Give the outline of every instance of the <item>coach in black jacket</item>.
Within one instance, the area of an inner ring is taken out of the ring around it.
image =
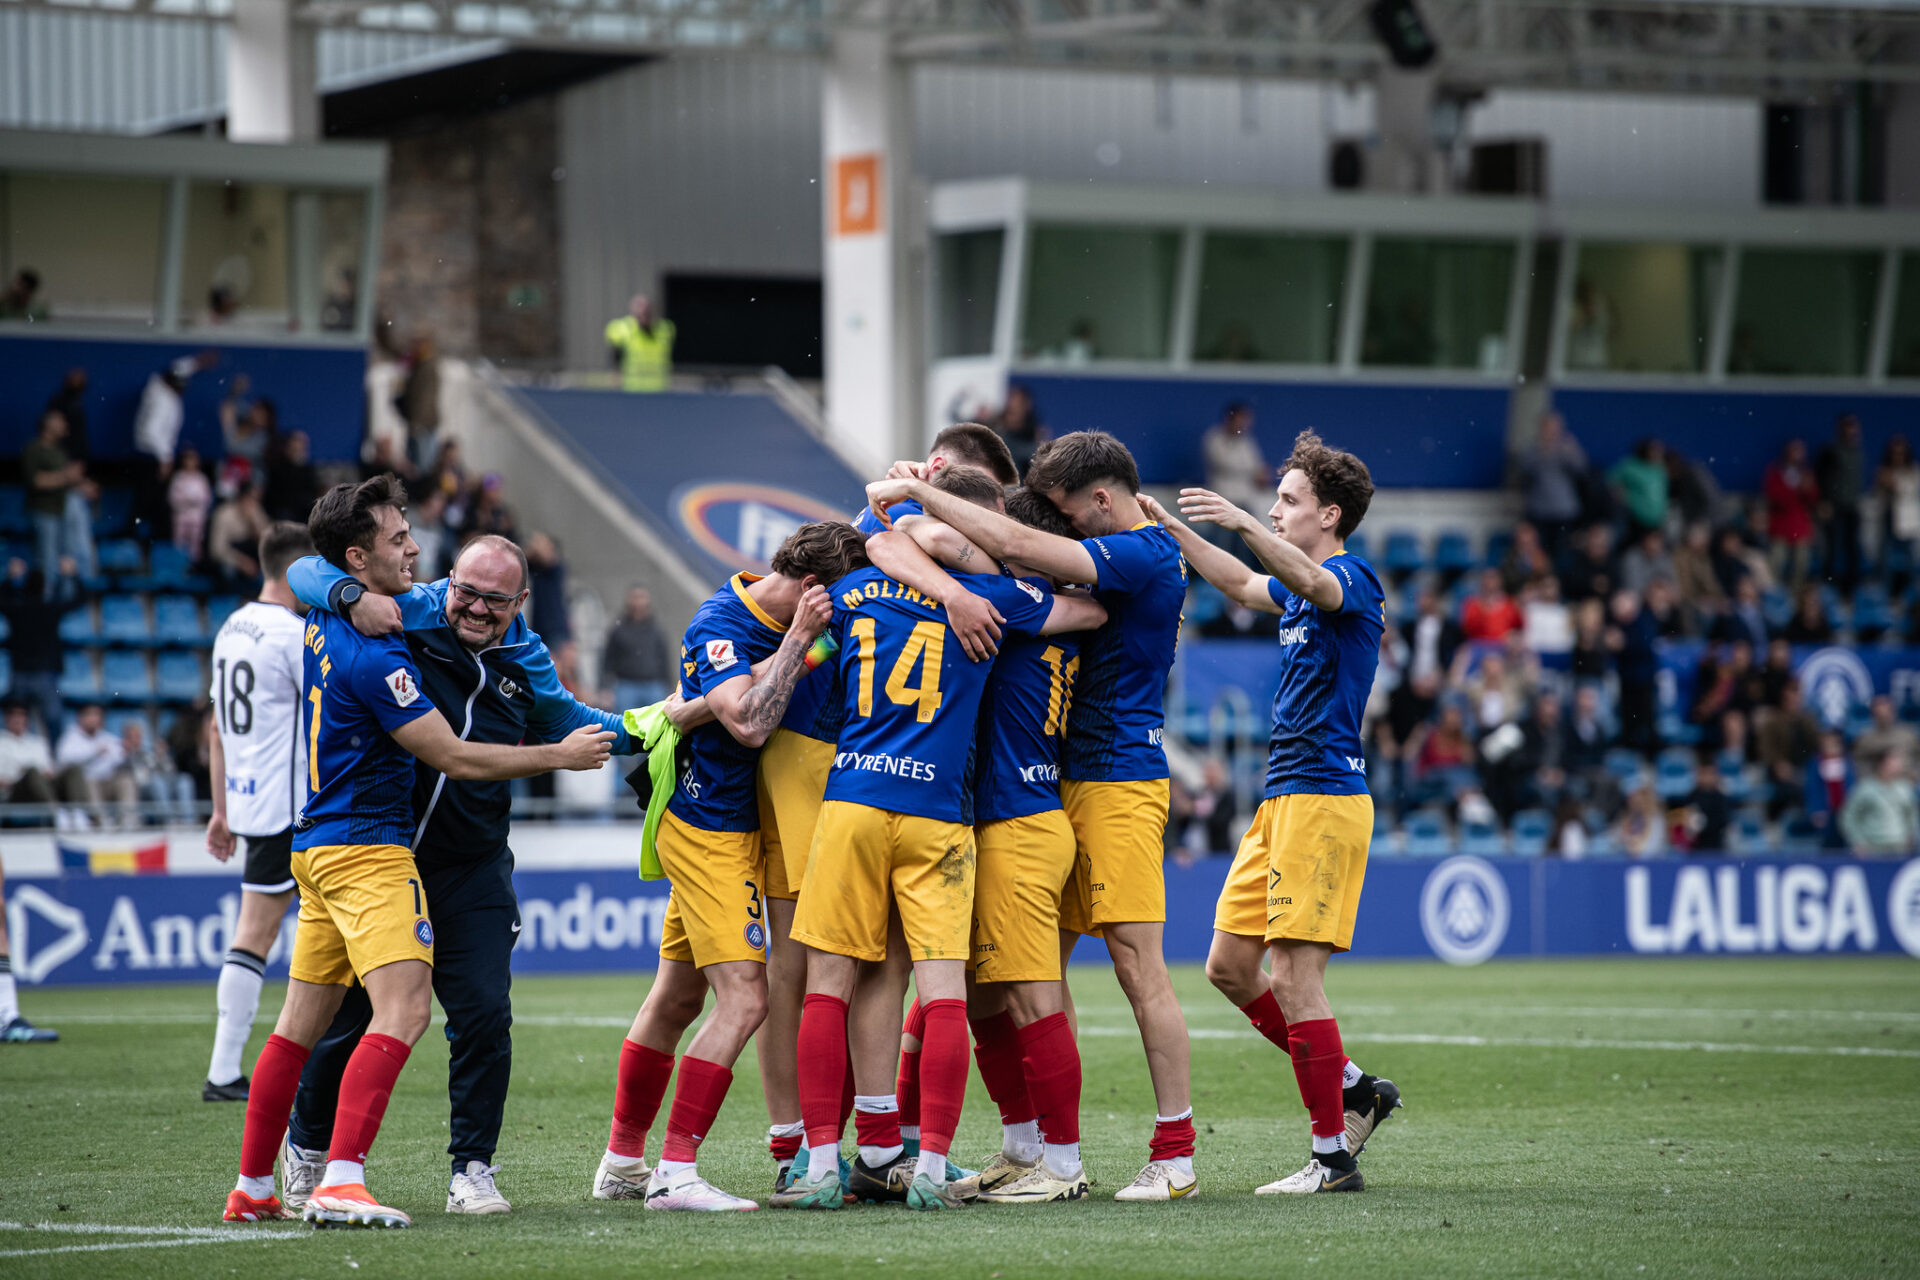
[[[423,763],[417,763],[414,794],[417,825],[413,846],[435,935],[434,992],[446,1015],[450,1054],[450,1212],[500,1213],[509,1207],[494,1185],[492,1159],[502,1122],[511,1064],[510,955],[520,930],[508,841],[511,800],[507,781],[454,781]],[[368,635],[404,629],[425,693],[465,740],[502,744],[558,740],[584,724],[613,730],[616,755],[634,750],[617,716],[581,705],[560,685],[547,647],[519,615],[528,595],[526,559],[518,546],[505,538],[485,535],[464,547],[449,577],[393,599],[363,594],[358,583],[315,556],[295,563],[287,577],[301,600],[343,614]],[[311,1190],[311,1179],[323,1172],[341,1074],[371,1015],[363,991],[356,985],[303,1071],[288,1137],[284,1194],[290,1207]]]

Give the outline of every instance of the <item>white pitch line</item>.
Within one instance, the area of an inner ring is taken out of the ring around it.
[[[157,1226],[79,1223],[44,1221],[32,1224],[0,1220],[0,1231],[35,1231],[62,1234],[139,1235],[169,1236],[205,1235],[223,1239],[250,1233],[247,1228],[200,1226]]]
[[[38,1248],[0,1250],[0,1258],[10,1258],[212,1244],[259,1243],[305,1238],[309,1233],[276,1231],[261,1232],[235,1228],[142,1226],[109,1224],[0,1222],[0,1232],[26,1232],[59,1235],[99,1235],[134,1237],[89,1244],[68,1244]]]
[[[1674,1051],[1724,1053],[1746,1053],[1797,1056],[1827,1056],[1920,1059],[1920,1050],[1877,1047],[1776,1045],[1690,1041],[1520,1037],[1402,1033],[1343,1033],[1343,1040],[1367,1044],[1560,1049],[1604,1049],[1634,1051]],[[1190,1038],[1209,1040],[1257,1040],[1263,1038],[1251,1030],[1229,1030],[1214,1028],[1189,1028]],[[1137,1028],[1082,1025],[1079,1029],[1081,1037],[1138,1037]]]

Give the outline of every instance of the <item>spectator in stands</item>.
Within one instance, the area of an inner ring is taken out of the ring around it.
[[[1678,570],[1673,556],[1669,553],[1664,533],[1659,528],[1641,531],[1639,537],[1627,548],[1620,558],[1618,584],[1621,589],[1644,594],[1650,582],[1658,576],[1677,580]]]
[[[134,519],[144,525],[140,532],[149,540],[167,537],[169,514],[166,493],[185,416],[184,391],[192,376],[212,366],[217,357],[210,351],[195,357],[179,357],[147,379],[136,415],[134,427],[135,466],[134,479]]]
[[[1398,814],[1410,792],[1421,731],[1435,710],[1441,677],[1439,668],[1420,674],[1409,673],[1389,692],[1386,713],[1373,723],[1374,745],[1368,764],[1369,789],[1378,804]]]
[[[1616,831],[1616,840],[1622,852],[1635,859],[1655,857],[1667,851],[1666,815],[1653,785],[1643,782],[1629,794]]]
[[[1844,592],[1853,592],[1861,575],[1861,505],[1866,489],[1866,469],[1859,418],[1850,412],[1836,418],[1835,438],[1822,449],[1815,466],[1826,545],[1825,578]]]
[[[1567,601],[1576,604],[1589,599],[1604,600],[1612,594],[1617,580],[1611,529],[1605,523],[1595,523],[1577,536],[1578,550],[1571,558],[1562,577],[1562,592]]]
[[[1870,725],[1857,738],[1854,744],[1855,760],[1858,771],[1871,776],[1876,773],[1880,760],[1889,753],[1898,754],[1910,773],[1920,762],[1920,733],[1899,718],[1892,698],[1886,694],[1875,695],[1870,704]]]
[[[1179,821],[1168,823],[1176,859],[1182,865],[1190,865],[1200,857],[1231,851],[1238,845],[1242,824],[1237,823],[1236,800],[1226,763],[1217,756],[1207,756],[1202,765],[1201,784],[1197,791],[1182,787],[1184,803]]]
[[[1669,447],[1666,453],[1666,463],[1669,479],[1669,510],[1683,528],[1698,523],[1712,524],[1718,518],[1722,504],[1722,492],[1706,461],[1687,458]]]
[[[389,436],[374,436],[365,450],[360,465],[360,477],[363,481],[379,475],[391,473],[402,479],[410,495],[416,495],[436,485],[438,481],[433,476],[424,474],[414,467],[402,452],[396,452],[393,438]]]
[[[1724,592],[1731,598],[1742,578],[1754,579],[1757,588],[1763,588],[1772,582],[1772,572],[1765,555],[1749,543],[1739,528],[1729,525],[1714,534],[1713,568]]]
[[[70,458],[62,445],[68,429],[64,416],[50,409],[40,415],[36,437],[22,450],[21,471],[27,487],[27,506],[34,530],[36,564],[45,576],[50,589],[62,560],[70,556],[65,537],[68,494],[83,480],[84,467]]]
[[[76,367],[68,370],[59,389],[48,401],[47,410],[60,413],[67,423],[67,433],[61,445],[79,468],[79,482],[68,491],[63,541],[68,553],[73,556],[84,576],[95,576],[98,566],[93,531],[93,503],[99,498],[99,487],[89,475],[92,463],[86,395],[89,376],[84,368]]]
[[[1507,593],[1499,569],[1487,569],[1482,572],[1476,593],[1468,598],[1462,610],[1461,627],[1466,638],[1471,641],[1503,642],[1509,633],[1520,629],[1524,624],[1524,618],[1519,607]]]
[[[415,338],[408,353],[405,381],[395,401],[395,407],[407,426],[406,460],[415,468],[431,468],[439,450],[441,421],[440,378],[436,346],[431,336],[422,335]]]
[[[528,608],[532,627],[546,642],[558,660],[560,650],[572,641],[566,586],[566,567],[556,542],[544,532],[535,532],[528,539],[525,548],[530,574],[531,597]]]
[[[674,671],[672,655],[654,617],[650,591],[636,584],[628,589],[623,615],[608,632],[602,663],[602,678],[612,682],[615,707],[622,710],[647,706],[666,697]]]
[[[1475,770],[1476,756],[1473,744],[1467,733],[1463,708],[1457,699],[1449,699],[1441,702],[1437,718],[1418,725],[1407,744],[1406,751],[1412,762],[1411,781],[1407,803],[1417,806],[1438,802],[1452,803],[1461,791],[1479,786]]]
[[[1038,446],[1051,436],[1039,417],[1029,389],[1021,384],[1009,384],[1003,408],[988,424],[1006,441],[1017,471],[1023,478]]]
[[[1727,708],[1718,721],[1717,734],[1710,739],[1703,735],[1703,744],[1714,748],[1719,767],[1723,774],[1738,774],[1749,760],[1751,749],[1748,728],[1748,715],[1737,708]]]
[[[469,489],[469,483],[463,460],[464,454],[458,439],[444,439],[440,443],[428,475],[428,484],[441,490],[449,500],[449,524],[458,527],[465,522],[466,495]]]
[[[1508,593],[1517,595],[1529,584],[1556,571],[1556,566],[1542,543],[1538,529],[1529,522],[1523,521],[1515,525],[1512,542],[1499,567]]]
[[[1582,858],[1588,852],[1589,840],[1583,817],[1582,805],[1577,797],[1569,794],[1562,797],[1556,806],[1552,816],[1551,830],[1546,849],[1546,855],[1574,859]]]
[[[163,821],[191,825],[197,819],[193,778],[178,770],[171,753],[163,743],[149,743],[144,725],[139,720],[131,720],[124,727],[120,736],[125,756],[125,768],[132,780],[138,799]]]
[[[1653,620],[1633,593],[1620,590],[1612,598],[1609,646],[1613,651],[1620,690],[1620,736],[1624,744],[1648,756],[1660,746],[1657,722],[1657,682],[1658,664],[1653,645],[1658,635]]]
[[[0,731],[0,798],[11,804],[53,804],[56,798],[54,779],[56,771],[47,737],[33,729],[27,706],[20,701],[8,700],[4,709],[4,729]]]
[[[227,461],[241,460],[247,464],[247,479],[256,483],[264,480],[267,460],[277,429],[277,411],[272,401],[263,397],[246,402],[246,397],[251,388],[249,376],[244,373],[236,373],[219,408],[219,416]]]
[[[1528,649],[1538,655],[1570,653],[1573,643],[1573,613],[1560,597],[1559,580],[1548,572],[1535,578],[1522,589],[1520,605],[1524,619],[1521,635]]]
[[[1880,570],[1889,577],[1890,586],[1896,594],[1903,592],[1914,568],[1916,552],[1920,552],[1920,466],[1905,434],[1895,434],[1889,439],[1875,477],[1874,488],[1881,501],[1882,519]]]
[[[1758,649],[1769,644],[1771,632],[1762,603],[1759,586],[1752,577],[1742,577],[1737,581],[1730,606],[1716,621],[1709,635],[1711,639],[1724,642],[1744,642]]]
[[[1619,496],[1628,518],[1628,539],[1636,541],[1647,532],[1664,529],[1669,503],[1669,483],[1664,446],[1656,439],[1644,438],[1635,443],[1631,453],[1607,471],[1608,482]]]
[[[1643,596],[1643,606],[1653,621],[1657,637],[1661,639],[1685,638],[1691,634],[1690,619],[1679,603],[1676,589],[1672,578],[1658,575],[1649,582]]]
[[[1821,645],[1832,643],[1833,629],[1828,619],[1824,600],[1819,587],[1809,583],[1802,586],[1797,597],[1795,611],[1784,630],[1784,638],[1792,645]]]
[[[1726,606],[1726,594],[1713,568],[1711,526],[1702,520],[1688,524],[1679,545],[1673,553],[1674,580],[1682,608],[1691,616],[1689,629],[1694,635],[1708,632]]]
[[[210,803],[212,799],[210,769],[210,729],[209,703],[203,698],[192,707],[177,713],[165,736],[167,750],[172,757],[176,771],[191,779],[196,806]]]
[[[1779,707],[1762,709],[1755,719],[1754,732],[1756,752],[1767,782],[1769,818],[1776,818],[1785,811],[1802,803],[1804,792],[1804,777],[1819,748],[1820,727],[1817,720],[1804,706],[1804,696],[1798,684],[1792,683],[1783,688]]]
[[[445,523],[447,504],[446,495],[437,489],[429,489],[409,513],[412,535],[420,549],[414,575],[416,581],[431,582],[444,575],[450,559],[452,536]]]
[[[1455,682],[1469,700],[1468,712],[1472,730],[1481,737],[1504,725],[1517,722],[1527,715],[1538,682],[1538,660],[1516,639],[1504,652],[1483,653],[1476,672]]]
[[[1613,651],[1608,642],[1605,607],[1598,598],[1589,598],[1574,609],[1574,631],[1569,667],[1571,676],[1577,680],[1602,680],[1611,673],[1614,664]]]
[[[1561,700],[1555,692],[1541,692],[1533,698],[1530,715],[1518,725],[1519,741],[1508,754],[1486,768],[1486,794],[1504,821],[1510,821],[1514,813],[1522,809],[1555,805],[1568,784],[1569,731],[1562,714]]]
[[[1585,514],[1589,464],[1580,445],[1567,430],[1560,414],[1549,412],[1541,417],[1535,443],[1515,460],[1522,494],[1522,509],[1525,519],[1537,528],[1543,545],[1556,564],[1562,563],[1567,555],[1569,534]]]
[[[1683,823],[1688,853],[1710,855],[1725,852],[1733,808],[1714,753],[1707,751],[1696,752],[1696,784],[1684,803],[1686,812]]]
[[[64,705],[59,689],[64,650],[58,631],[63,616],[83,603],[74,561],[62,560],[50,589],[44,574],[17,557],[9,561],[6,581],[0,585],[0,611],[9,623],[9,648],[12,660],[11,696],[39,709],[42,730],[51,738],[59,733],[64,723]]]
[[[191,563],[198,563],[203,555],[207,524],[213,499],[212,484],[202,467],[200,455],[195,447],[188,445],[179,451],[174,471],[168,485],[168,497],[172,528],[172,544],[188,556]]]
[[[1817,480],[1808,464],[1805,441],[1796,438],[1787,442],[1779,458],[1766,469],[1763,481],[1770,566],[1776,578],[1791,588],[1797,588],[1807,575],[1814,533],[1814,514],[1821,500]]]
[[[1843,847],[1844,838],[1840,831],[1839,812],[1846,807],[1847,793],[1853,789],[1853,761],[1847,758],[1847,742],[1838,729],[1821,729],[1818,748],[1807,765],[1805,776],[1806,793],[1803,799],[1808,817],[1821,832],[1821,844],[1824,848],[1837,849]]]
[[[1716,746],[1722,720],[1727,713],[1740,711],[1740,689],[1738,673],[1735,662],[1708,648],[1703,652],[1695,673],[1693,699],[1687,714],[1687,719],[1701,730],[1702,740]]]
[[[1605,756],[1614,744],[1614,735],[1606,714],[1600,685],[1583,682],[1575,688],[1572,711],[1567,722],[1566,762],[1570,783],[1577,792],[1610,810],[1618,800],[1613,790],[1612,776],[1605,769]]]
[[[487,472],[471,493],[461,528],[462,540],[486,534],[496,535],[512,541],[518,541],[517,524],[512,508],[504,501],[504,480],[498,472]]]
[[[60,771],[62,799],[70,805],[84,805],[96,826],[107,826],[106,804],[116,805],[116,816],[123,824],[137,803],[138,793],[131,773],[126,769],[126,754],[121,740],[104,727],[104,710],[98,703],[83,706],[60,737],[53,756]],[[77,825],[70,815],[68,825]]]
[[[318,472],[312,461],[310,439],[305,431],[294,430],[281,437],[269,457],[263,506],[270,520],[306,523],[319,492]],[[434,577],[418,577],[420,581],[433,581]]]
[[[1877,759],[1869,775],[1849,792],[1840,811],[1838,823],[1846,849],[1866,856],[1907,856],[1920,847],[1920,799],[1916,795],[1911,768],[1903,752],[1888,752]]]
[[[1252,406],[1243,401],[1232,401],[1224,407],[1219,422],[1204,433],[1202,443],[1206,486],[1247,511],[1263,514],[1273,503],[1274,473],[1253,431],[1254,415]]]
[[[1453,663],[1457,652],[1466,638],[1461,626],[1444,612],[1440,598],[1430,585],[1424,583],[1418,592],[1415,617],[1403,626],[1404,636],[1409,649],[1408,670],[1412,679],[1431,679],[1436,687]]]
[[[249,594],[259,582],[260,568],[255,556],[260,538],[270,524],[261,501],[261,487],[250,482],[232,493],[214,512],[209,526],[206,558],[221,590]]]
[[[6,288],[0,291],[0,320],[43,322],[48,319],[48,309],[44,299],[40,295],[41,277],[33,268],[24,266],[17,269]]]
[[[1752,699],[1754,707],[1778,707],[1783,705],[1784,690],[1790,685],[1798,686],[1798,677],[1793,665],[1791,646],[1783,637],[1776,637],[1766,644],[1766,656],[1759,672],[1758,694]]]
[[[650,298],[643,294],[635,294],[630,301],[629,314],[610,321],[605,330],[605,337],[613,367],[620,372],[622,389],[631,392],[659,392],[669,390],[672,367],[672,351],[677,331],[670,320],[655,318]]]

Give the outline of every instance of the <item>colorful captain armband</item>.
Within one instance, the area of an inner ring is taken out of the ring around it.
[[[809,648],[803,659],[806,670],[811,671],[831,660],[837,653],[840,646],[830,633],[823,632]]]

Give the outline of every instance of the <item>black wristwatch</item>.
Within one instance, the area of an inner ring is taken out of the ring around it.
[[[345,614],[364,594],[364,587],[356,581],[348,580],[340,585],[335,594],[336,611]]]

